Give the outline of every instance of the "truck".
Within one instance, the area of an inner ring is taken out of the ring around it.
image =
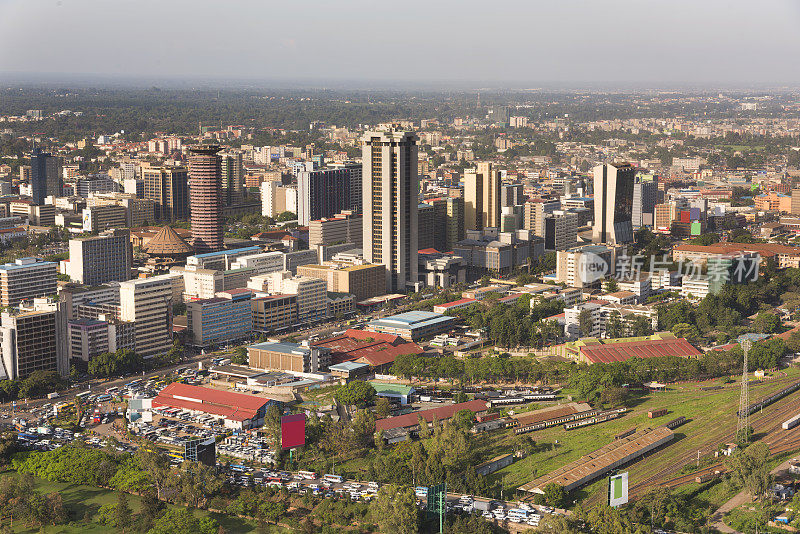
[[[47,395],[48,400],[49,399],[54,399],[59,397],[59,394],[56,392],[52,392]]]

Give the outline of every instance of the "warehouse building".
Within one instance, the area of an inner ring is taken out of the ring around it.
[[[629,462],[637,459],[649,452],[671,441],[674,437],[673,431],[663,426],[655,429],[645,429],[623,438],[615,440],[609,444],[570,463],[546,475],[542,476],[518,488],[523,491],[544,494],[544,488],[553,482],[568,492],[597,479]]]
[[[175,382],[168,385],[153,399],[152,404],[154,408],[162,407],[173,408],[188,411],[194,414],[207,414],[223,420],[226,428],[241,430],[259,427],[263,425],[267,408],[278,401],[256,396],[195,386]]]

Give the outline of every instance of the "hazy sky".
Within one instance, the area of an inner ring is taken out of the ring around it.
[[[559,82],[585,82],[635,84],[800,84],[800,2],[793,0],[401,0],[39,0],[0,0],[0,80],[35,74],[133,76],[153,78],[196,78],[268,80],[365,80],[410,82],[465,81],[495,85],[509,81],[517,85]]]

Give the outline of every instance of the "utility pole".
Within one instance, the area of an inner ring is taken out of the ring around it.
[[[743,366],[740,401],[737,424],[737,429],[736,438],[737,442],[744,444],[749,441],[748,431],[749,427],[749,396],[748,373],[748,355],[753,343],[751,340],[747,339],[740,343],[743,351]]]

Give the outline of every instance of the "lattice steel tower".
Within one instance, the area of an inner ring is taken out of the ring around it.
[[[752,341],[748,339],[743,341],[741,345],[743,352],[743,368],[739,408],[738,415],[736,438],[736,442],[743,443],[749,441],[748,431],[749,425],[749,404],[748,365],[748,354],[753,345]]]

